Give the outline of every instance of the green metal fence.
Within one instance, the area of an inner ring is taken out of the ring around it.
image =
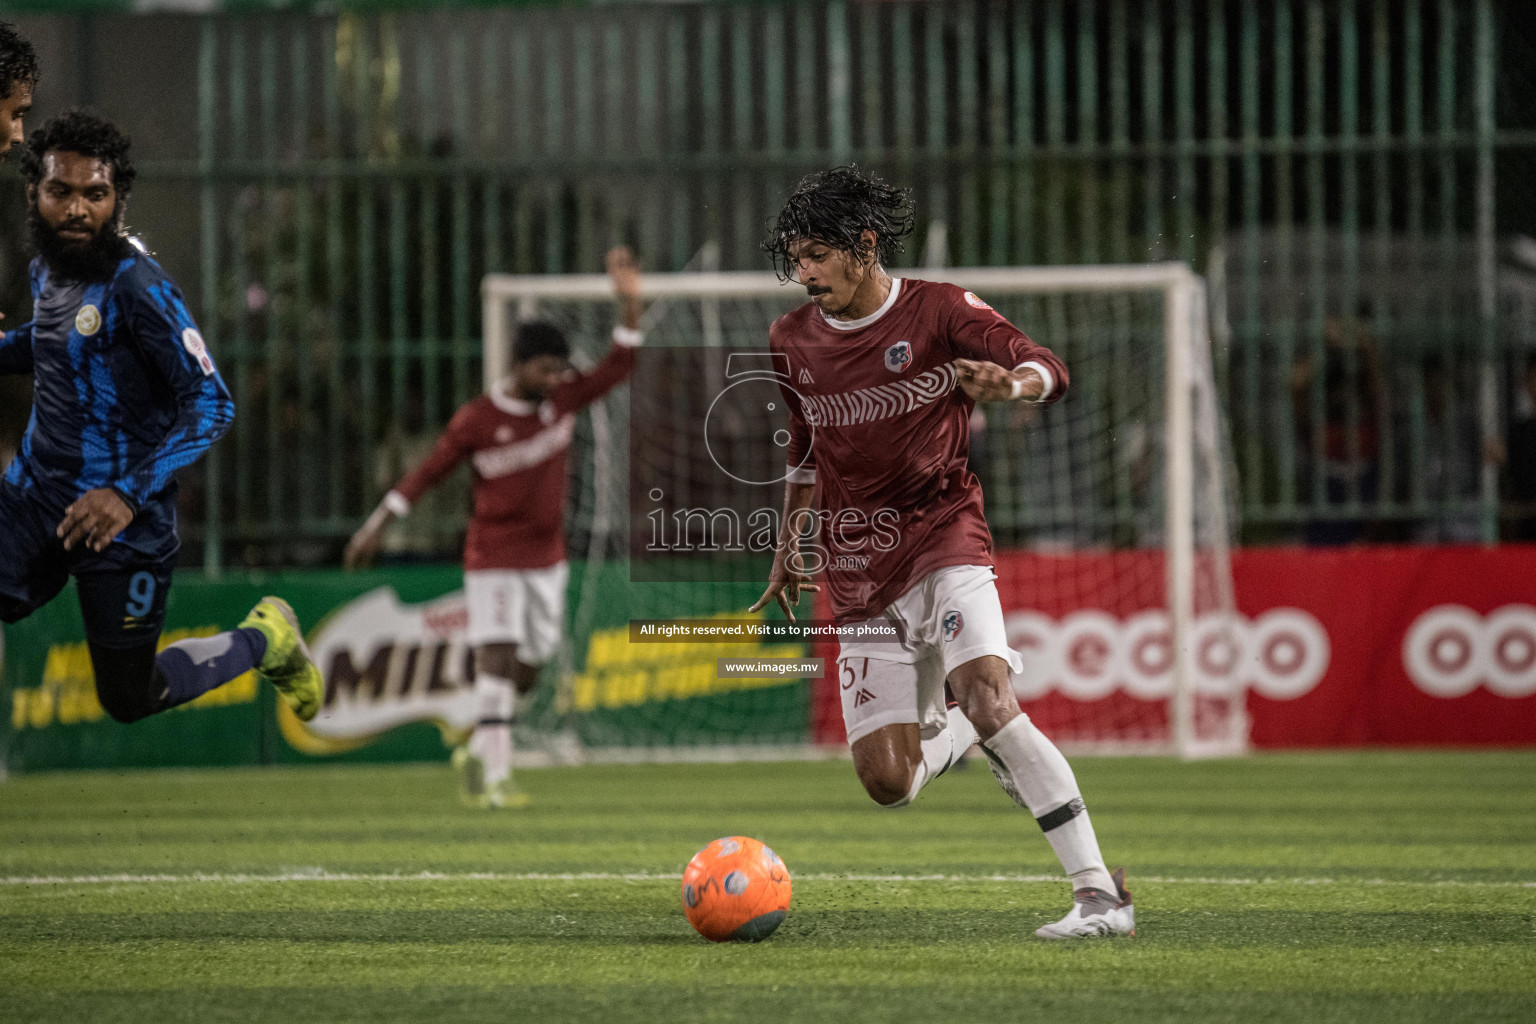
[[[479,387],[478,282],[484,271],[590,272],[613,241],[635,244],[651,269],[678,269],[706,241],[718,242],[724,268],[763,268],[755,243],[783,195],[803,172],[853,160],[916,189],[921,223],[904,261],[939,255],[966,266],[1185,259],[1211,278],[1246,539],[1490,539],[1497,533],[1502,469],[1482,449],[1528,410],[1517,392],[1528,329],[1520,299],[1528,271],[1500,257],[1500,240],[1536,228],[1524,181],[1536,155],[1531,18],[1521,0],[1038,0],[1010,3],[633,4],[200,19],[198,157],[145,169],[197,187],[204,323],[237,397],[240,423],[209,464],[204,542],[207,561],[325,561],[378,498],[394,467]],[[450,550],[461,513],[417,518],[424,549]],[[992,518],[1002,540],[1020,526],[1005,508]]]

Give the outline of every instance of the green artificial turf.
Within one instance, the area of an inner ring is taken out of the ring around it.
[[[1139,912],[1136,939],[1059,944],[1036,941],[1031,932],[1069,907],[1064,882],[1027,880],[1057,869],[1047,843],[980,767],[939,780],[909,809],[886,813],[867,801],[846,762],[555,769],[521,773],[533,807],[489,814],[459,808],[448,769],[439,766],[66,774],[14,779],[0,786],[0,1017],[5,1022],[508,1021],[881,1021],[1536,1021],[1536,752],[1255,756],[1237,761],[1080,760],[1076,766],[1108,859],[1127,865]],[[761,946],[713,946],[694,935],[679,910],[678,877],[685,861],[711,838],[753,834],[776,848],[795,876],[794,904],[782,929]]]

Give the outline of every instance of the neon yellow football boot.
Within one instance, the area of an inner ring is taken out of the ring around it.
[[[460,800],[466,807],[481,808],[488,806],[484,774],[484,763],[482,759],[471,752],[465,743],[454,748],[451,759],[452,766],[459,776],[460,782]]]
[[[325,683],[319,668],[313,663],[296,616],[290,605],[280,597],[268,596],[259,601],[238,628],[254,628],[263,634],[268,644],[257,672],[273,684],[295,715],[302,721],[312,720],[318,713],[324,701]]]
[[[517,788],[513,784],[512,779],[509,778],[489,787],[486,792],[487,804],[490,808],[510,809],[519,809],[527,807],[530,803],[530,797],[527,792]]]
[[[460,777],[460,800],[465,806],[477,809],[514,809],[528,806],[530,799],[527,793],[515,787],[510,777],[496,783],[486,783],[484,760],[469,749],[468,744],[462,744],[453,750],[451,761],[453,767]]]

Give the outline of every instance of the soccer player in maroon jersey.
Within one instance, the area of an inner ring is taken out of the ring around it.
[[[541,667],[556,653],[563,630],[567,578],[563,524],[567,482],[567,458],[578,410],[599,399],[631,374],[643,336],[639,329],[642,310],[638,264],[628,249],[620,247],[607,254],[607,269],[621,308],[610,351],[589,373],[572,370],[567,341],[559,329],[545,322],[520,323],[513,336],[511,373],[505,382],[459,409],[424,462],[398,482],[346,547],[345,563],[350,569],[367,563],[377,551],[385,528],[466,458],[473,468],[474,503],[465,543],[465,593],[469,616],[467,639],[475,654],[474,692],[480,719],[467,744],[455,751],[465,802],[482,807],[522,806],[528,800],[511,781],[511,729],[517,696],[533,690]]]
[[[807,176],[788,200],[764,246],[782,276],[804,285],[811,301],[772,324],[769,348],[789,360],[789,377],[780,385],[791,414],[784,515],[768,588],[752,610],[776,601],[790,617],[802,591],[819,589],[805,560],[802,537],[818,520],[824,584],[838,623],[880,622],[897,625],[902,642],[844,642],[838,655],[843,712],[857,775],[874,801],[888,807],[902,807],[979,740],[1004,791],[1037,820],[1075,886],[1073,909],[1062,919],[1036,931],[1042,939],[1133,934],[1134,910],[1121,873],[1107,870],[1072,770],[1056,746],[1021,712],[1009,678],[1024,666],[1006,640],[979,480],[968,468],[969,417],[977,401],[1055,402],[1067,391],[1068,372],[1056,354],[1032,341],[976,295],[953,285],[892,277],[884,267],[915,221],[909,192],[862,175],[849,167]],[[946,708],[946,680],[959,707]]]

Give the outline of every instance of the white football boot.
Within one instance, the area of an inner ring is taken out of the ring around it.
[[[1119,935],[1134,936],[1134,908],[1131,894],[1124,886],[1124,868],[1118,868],[1111,876],[1118,892],[1113,895],[1094,888],[1079,889],[1074,894],[1074,904],[1072,910],[1060,920],[1039,928],[1035,934],[1042,939],[1062,939],[1108,937]]]

